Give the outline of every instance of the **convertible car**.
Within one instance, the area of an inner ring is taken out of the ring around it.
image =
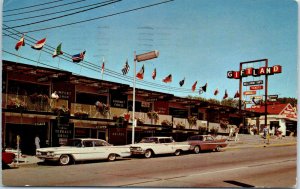
[[[40,148],[36,150],[36,157],[37,157],[46,161],[57,161],[61,165],[67,165],[71,163],[71,162],[75,163],[76,161],[93,160],[107,159],[109,161],[114,161],[118,157],[127,157],[131,155],[129,146],[114,146],[101,139],[95,139],[87,138],[81,139],[73,139],[69,140],[65,146],[57,147]]]
[[[227,146],[229,144],[225,142],[228,139],[217,139],[210,135],[196,135],[188,138],[188,140],[187,140],[190,145],[190,150],[193,150],[197,155],[200,151],[205,150],[214,150],[218,152],[222,150],[220,149],[223,148]]]

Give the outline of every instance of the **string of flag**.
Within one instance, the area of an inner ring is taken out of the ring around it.
[[[84,51],[74,55],[73,54],[71,58],[74,63],[79,63],[84,60],[86,50],[82,50]],[[37,50],[42,50],[44,46],[46,43],[46,37],[38,41],[33,45],[31,47],[32,49]],[[25,46],[25,35],[23,34],[19,41],[16,42],[15,49],[16,51],[20,50],[21,47]],[[62,43],[60,43],[54,51],[52,57],[54,58],[63,55],[62,47]],[[121,70],[123,74],[123,75],[127,75],[130,69],[130,67],[128,63],[128,59],[127,59],[122,69]],[[143,80],[144,78],[145,69],[144,64],[136,76],[138,79]],[[163,80],[162,78],[162,82],[167,83],[171,83],[172,81],[172,74],[168,74]],[[199,90],[199,94],[201,94],[207,91],[207,87],[208,83],[206,83],[206,84],[200,87]],[[191,92],[195,92],[198,81],[195,81],[191,88]],[[103,59],[101,69],[102,78],[103,78],[104,68],[105,70],[105,66],[104,57]],[[155,67],[152,73],[152,79],[155,80],[157,75],[157,71]],[[186,80],[185,76],[183,79],[179,81],[179,86],[182,87],[185,83],[185,78]],[[228,98],[228,93],[226,88],[223,98],[224,99]],[[239,98],[240,96],[239,92],[237,91],[234,96],[234,98]],[[218,87],[214,92],[214,96],[217,96],[219,93]]]

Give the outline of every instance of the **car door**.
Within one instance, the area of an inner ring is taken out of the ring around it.
[[[94,143],[95,159],[106,159],[108,157],[109,151],[108,146],[107,146],[105,141],[99,140],[95,140]]]
[[[170,138],[164,138],[164,143],[165,153],[171,153],[175,152],[176,149],[175,148],[173,140]]]
[[[82,148],[80,148],[81,152],[80,153],[80,159],[85,160],[89,160],[94,159],[95,151],[94,145],[92,140],[85,140],[81,143],[83,144]]]
[[[212,150],[216,148],[216,144],[213,137],[209,136],[206,137],[207,146],[207,150]]]

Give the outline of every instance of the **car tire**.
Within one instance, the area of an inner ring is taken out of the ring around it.
[[[194,148],[194,152],[195,154],[199,154],[201,150],[199,146],[195,146]]]
[[[220,152],[221,150],[221,146],[217,146],[215,149],[216,152]]]
[[[116,159],[116,154],[109,154],[108,159],[108,161],[115,161]]]
[[[175,156],[179,156],[181,154],[181,150],[176,150],[174,154]]]
[[[64,154],[60,156],[59,160],[59,164],[63,166],[70,164],[71,160],[71,159],[70,155]]]
[[[151,158],[152,156],[152,150],[148,149],[145,151],[144,157],[145,155],[145,158]]]

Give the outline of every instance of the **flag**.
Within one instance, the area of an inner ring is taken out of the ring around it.
[[[55,58],[55,57],[63,54],[63,53],[61,49],[62,43],[60,43],[55,50],[52,57]]]
[[[152,73],[152,77],[154,81],[156,77],[156,67]]]
[[[26,36],[23,35],[20,40],[16,43],[15,48],[17,51],[18,51],[21,46],[25,46],[25,41],[24,37]]]
[[[144,76],[144,64],[141,69],[137,74],[136,76],[137,78],[142,80]]]
[[[80,53],[72,56],[72,61],[78,63],[82,61],[83,61],[85,54],[86,51],[84,51]]]
[[[104,58],[103,59],[101,70],[102,75],[104,72],[105,65]]]
[[[179,82],[180,87],[182,87],[185,81],[185,78]]]
[[[192,91],[194,92],[196,88],[197,82],[197,80],[192,86]]]
[[[234,98],[239,98],[240,96],[239,91],[237,91],[234,96]]]
[[[163,82],[167,83],[172,82],[172,74],[169,74],[166,78],[162,80]]]
[[[46,42],[46,38],[44,38],[42,39],[35,44],[36,45],[34,45],[30,47],[36,50],[41,50],[45,44]]]
[[[218,88],[214,91],[214,94],[215,96],[219,93]]]
[[[207,88],[207,82],[204,86],[200,87],[199,92],[199,94],[203,94],[201,93],[206,92]]]
[[[225,95],[224,93],[223,99],[226,99],[228,96],[227,90],[225,90]]]
[[[123,75],[126,75],[128,72],[130,67],[128,63],[128,60],[126,60],[126,62],[122,70]]]

